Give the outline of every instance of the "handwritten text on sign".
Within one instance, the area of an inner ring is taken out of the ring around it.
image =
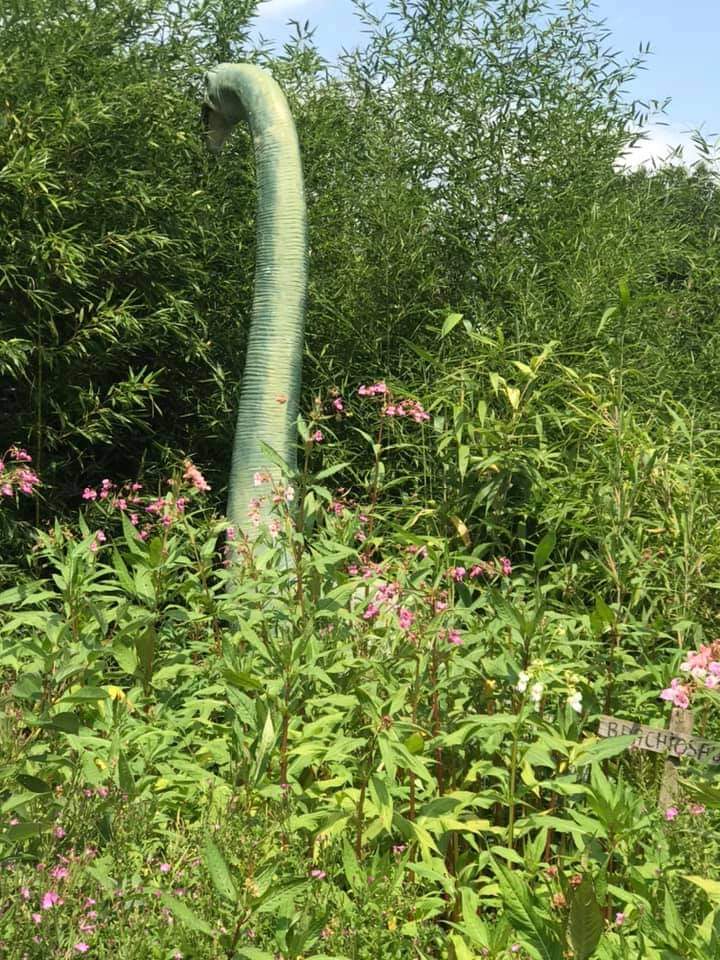
[[[598,734],[604,737],[610,737],[636,734],[637,738],[631,747],[661,753],[667,753],[677,757],[686,757],[705,764],[720,765],[720,743],[715,742],[692,736],[684,736],[669,730],[655,728],[630,721],[607,716],[601,716]]]

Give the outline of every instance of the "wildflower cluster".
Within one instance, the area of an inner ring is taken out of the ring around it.
[[[388,417],[406,417],[418,423],[426,422],[431,418],[419,401],[405,399],[394,401],[389,389],[383,380],[367,386],[363,383],[358,389],[358,395],[362,397],[371,397],[380,396],[387,399],[381,411],[382,415]]]
[[[522,694],[526,694],[529,687],[529,699],[536,710],[540,709],[544,699],[549,693],[558,692],[565,697],[567,706],[575,712],[581,714],[583,710],[583,694],[580,688],[582,677],[570,671],[562,671],[562,674],[542,660],[534,660],[527,668],[519,672],[515,689]]]
[[[40,480],[34,470],[26,465],[32,462],[32,457],[23,449],[13,445],[0,458],[0,497],[10,497],[19,493],[29,496],[36,492],[36,487],[40,484]]]
[[[698,651],[688,655],[680,666],[680,671],[686,675],[684,679],[673,678],[669,686],[661,691],[660,698],[671,703],[681,709],[687,709],[690,705],[693,694],[699,690],[703,689],[711,691],[720,689],[720,640],[715,640],[712,644],[702,645]]]
[[[503,555],[492,562],[481,561],[475,562],[468,568],[462,565],[454,566],[448,569],[447,576],[456,583],[467,582],[484,578],[482,577],[511,576],[513,568],[511,561]]]
[[[166,495],[151,496],[142,494],[143,487],[141,483],[128,481],[119,485],[107,478],[103,479],[98,487],[85,486],[81,496],[84,501],[103,505],[105,512],[114,511],[125,514],[132,526],[138,528],[139,539],[146,540],[154,530],[168,528],[184,514],[191,496],[195,491],[203,493],[212,489],[199,470],[190,460],[183,462],[183,478],[166,481],[171,488]],[[106,534],[101,528],[95,534],[90,546],[91,552],[96,552],[100,544],[106,541]]]
[[[380,619],[384,613],[384,623],[396,625],[410,643],[417,646],[421,635],[434,637],[453,646],[459,646],[463,642],[460,630],[456,627],[441,626],[438,617],[448,609],[447,591],[439,591],[422,582],[416,587],[409,584],[407,575],[413,558],[423,559],[427,558],[427,548],[412,546],[408,550],[408,559],[401,562],[393,577],[386,564],[373,562],[369,557],[363,557],[359,564],[350,564],[346,570],[352,576],[361,576],[368,584],[364,591],[370,597],[362,614],[364,620],[371,623]]]

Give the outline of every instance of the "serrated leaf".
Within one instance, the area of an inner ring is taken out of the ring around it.
[[[378,809],[380,820],[384,828],[389,832],[392,828],[393,810],[393,804],[392,799],[386,784],[380,777],[373,775],[370,779],[370,793]]]
[[[162,890],[160,897],[162,901],[175,917],[191,929],[204,933],[209,936],[213,936],[213,932],[212,928],[208,923],[198,916],[182,901]]]
[[[592,882],[587,878],[574,890],[570,904],[568,927],[568,934],[576,960],[588,960],[595,951],[603,932],[603,919],[601,910],[596,898]]]
[[[206,866],[216,890],[223,897],[233,903],[237,901],[237,892],[227,864],[221,852],[212,839],[208,837],[205,842],[203,853]]]

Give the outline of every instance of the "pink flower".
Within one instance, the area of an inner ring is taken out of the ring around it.
[[[317,443],[321,443],[324,439],[324,435],[322,431],[318,429],[312,434],[311,438],[313,442]]]
[[[31,895],[29,888],[25,886],[21,886],[20,891],[21,897],[25,900],[29,900]]]
[[[102,543],[106,542],[106,535],[103,530],[98,530],[95,535],[98,542]]]
[[[677,807],[671,806],[665,810],[664,817],[666,821],[672,821],[677,817],[679,812]]]
[[[310,876],[315,879],[321,880],[326,877],[326,872],[322,870],[318,869],[314,869],[310,871]]]
[[[50,874],[53,879],[59,880],[63,880],[67,878],[69,874],[69,872],[67,868],[63,866],[56,866],[51,872]]]
[[[703,815],[706,811],[706,807],[703,805],[694,803],[689,805],[689,811],[692,815],[696,816]]]
[[[371,620],[375,618],[379,613],[380,609],[375,603],[371,602],[368,605],[363,614],[363,618],[366,620]]]
[[[32,462],[32,458],[25,449],[19,448],[14,446],[10,449],[9,454],[10,458],[18,462]]]
[[[617,912],[615,915],[615,925],[620,926],[624,924],[625,918],[625,914],[621,912]]]
[[[449,569],[451,570],[449,572],[451,577],[457,582],[462,582],[466,574],[466,568],[461,566],[457,566]]]
[[[401,607],[398,613],[398,619],[401,629],[408,630],[414,621],[414,614],[408,609],[404,607]]]
[[[41,900],[41,910],[48,910],[57,905],[62,905],[63,899],[54,891],[48,891],[43,896]]]
[[[677,707],[681,709],[686,709],[689,705],[689,699],[686,686],[682,685],[678,678],[673,678],[669,687],[662,690],[659,696],[663,700],[672,702]]]
[[[11,484],[5,483],[0,487],[0,492],[5,496],[12,496],[13,492]]]
[[[337,396],[332,402],[332,406],[335,411],[340,412],[344,411],[344,403],[342,397]]]
[[[165,862],[160,865],[159,869],[161,873],[166,874],[170,872],[171,870],[171,866],[170,864]]]
[[[56,838],[61,839],[67,834],[62,826],[59,825],[54,828],[53,833]]]
[[[32,912],[31,917],[32,919],[35,924],[39,924],[41,923],[43,918],[41,914],[36,912]]]
[[[82,941],[75,944],[74,947],[75,950],[80,953],[86,953],[90,949],[90,945]]]
[[[509,576],[512,572],[513,568],[510,560],[506,557],[500,557],[501,571],[503,576]]]
[[[202,474],[197,467],[189,460],[185,462],[185,470],[183,474],[183,478],[193,484],[194,487],[201,492],[207,492],[212,488],[206,481]]]
[[[448,643],[455,645],[461,645],[463,642],[459,630],[455,629],[450,629],[447,635],[447,639]]]
[[[97,497],[97,492],[94,488],[86,487],[83,491],[82,495],[82,499],[87,500],[95,500]]]

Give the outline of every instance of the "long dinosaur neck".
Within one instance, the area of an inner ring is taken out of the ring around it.
[[[306,212],[301,161],[295,126],[282,90],[268,73],[251,64],[222,64],[207,74],[206,117],[211,146],[218,151],[233,126],[242,119],[247,120],[253,137],[258,195],[257,212],[257,250],[252,316],[233,448],[227,514],[232,524],[252,540],[258,531],[249,514],[252,499],[265,496],[260,516],[267,518],[270,486],[256,487],[253,479],[257,473],[267,474],[277,483],[281,470],[271,462],[261,445],[265,444],[277,453],[293,472],[296,467],[297,422],[303,350],[303,331],[307,276]]]

